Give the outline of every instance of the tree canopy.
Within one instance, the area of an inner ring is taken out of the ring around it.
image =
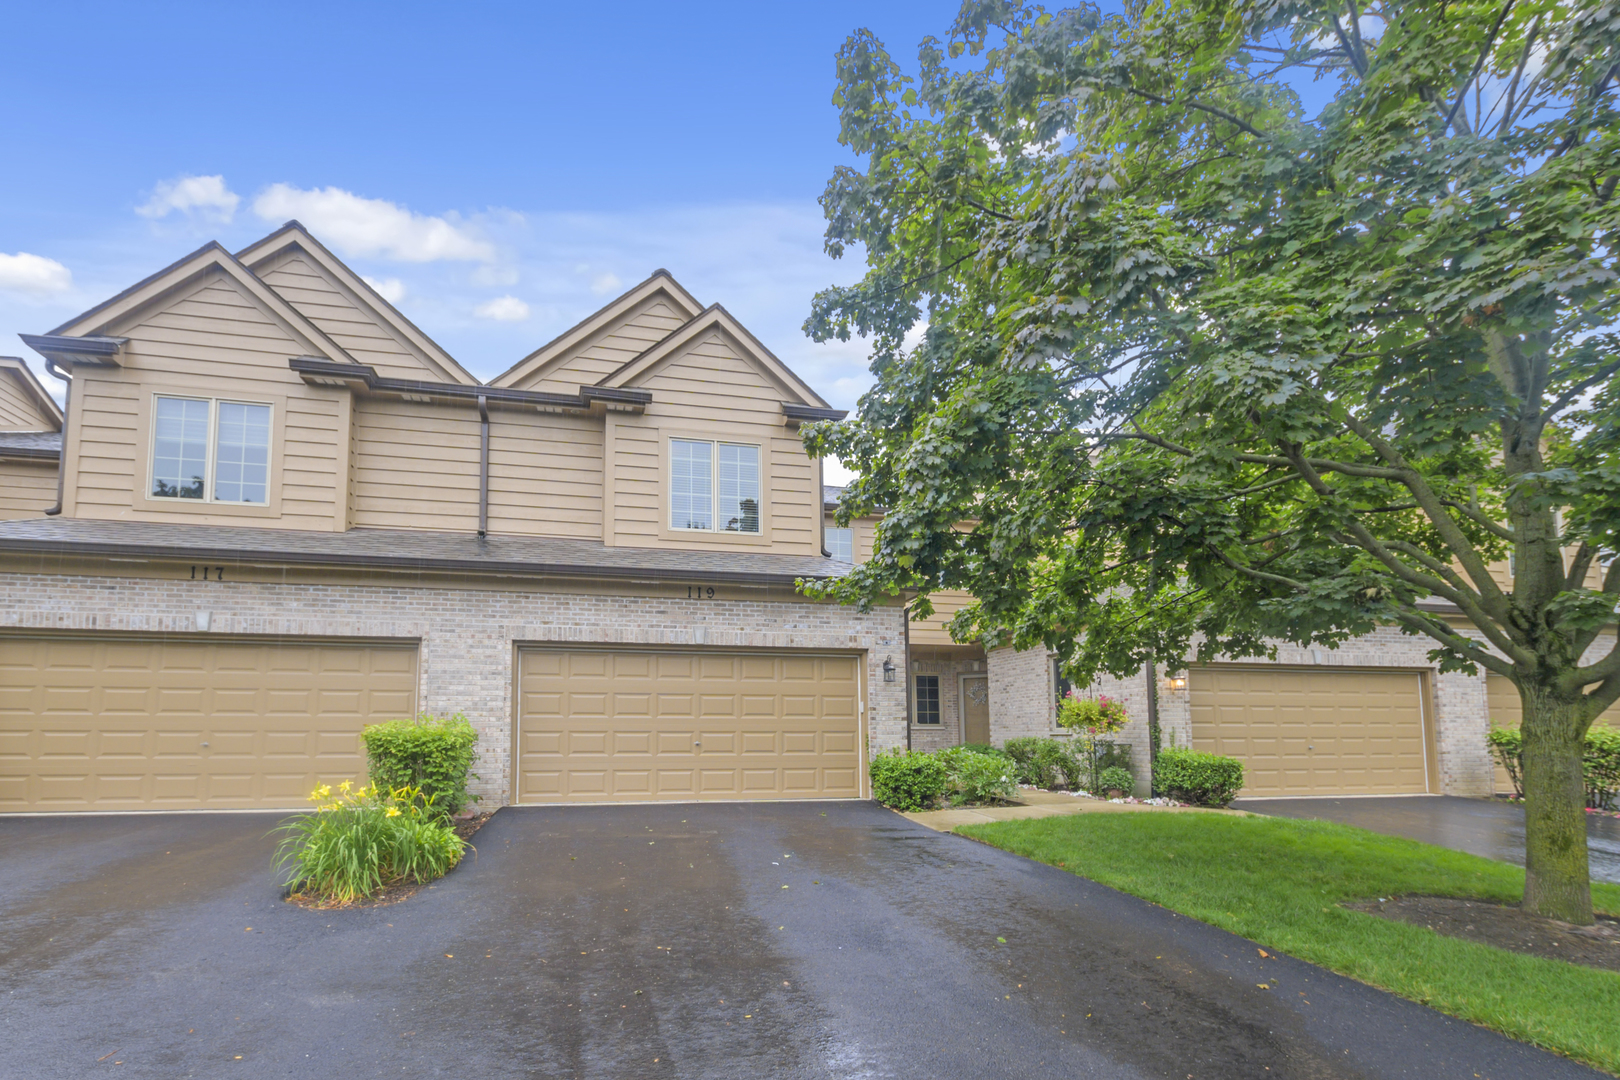
[[[1528,905],[1589,921],[1577,743],[1595,716],[1620,696],[1620,651],[1613,647],[1620,550],[1620,344],[1615,328],[1620,3],[1604,0],[1340,4],[1265,0],[1154,0],[1109,16],[1089,4],[1054,12],[1007,0],[967,0],[944,40],[925,39],[909,75],[868,32],[854,33],[837,58],[841,138],[865,167],[837,169],[823,197],[830,254],[859,249],[868,267],[860,283],[819,293],[805,328],[816,339],[867,337],[876,381],[853,419],[806,429],[811,452],[838,455],[860,475],[843,494],[839,515],[883,512],[873,559],[816,591],[856,604],[907,590],[925,615],[930,591],[965,588],[977,599],[950,624],[959,638],[1054,649],[1076,679],[1138,671],[1143,662],[1272,655],[1277,641],[1334,646],[1385,623],[1428,638],[1441,670],[1485,668],[1514,680],[1524,700],[1531,839]]]

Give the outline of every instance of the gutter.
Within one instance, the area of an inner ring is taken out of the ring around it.
[[[490,439],[490,422],[486,394],[478,394],[477,403],[480,416],[480,471],[478,536],[481,540],[486,537],[488,523]]]
[[[72,375],[59,369],[54,359],[48,356],[44,359],[47,373],[65,382],[66,387],[63,411],[62,447],[57,456],[58,462],[57,498],[55,504],[42,512],[47,516],[57,516],[62,513],[64,497],[65,459],[68,442],[68,432],[71,421],[71,402],[73,383]]]

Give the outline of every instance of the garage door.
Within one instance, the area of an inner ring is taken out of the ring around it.
[[[749,652],[670,652],[535,648],[520,651],[518,762],[515,800],[525,803],[857,798],[862,796],[860,659],[856,656]]]
[[[147,810],[305,807],[308,792],[319,783],[365,778],[365,763],[357,734],[366,723],[415,714],[416,646],[355,645],[291,641],[237,641],[103,636],[98,638],[0,637],[0,809],[11,811]]]
[[[1246,667],[1233,665],[1190,669],[1193,748],[1236,757],[1245,763],[1246,796],[1281,796],[1422,793],[1429,790],[1422,679],[1418,673]]]
[[[1487,693],[1489,717],[1493,727],[1517,729],[1522,721],[1522,703],[1517,689],[1509,678],[1491,673],[1487,677]],[[1620,727],[1620,703],[1616,703],[1594,720],[1594,726]],[[1504,768],[1493,760],[1495,779],[1495,789],[1498,793],[1511,794],[1513,790],[1511,780]]]

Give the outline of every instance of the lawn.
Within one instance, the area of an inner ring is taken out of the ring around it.
[[[1523,889],[1523,869],[1471,855],[1329,822],[1193,813],[1078,814],[960,827],[957,832],[1121,890],[1347,976],[1618,1074],[1620,1069],[1620,974],[1513,953],[1341,908],[1339,902],[1416,893],[1517,902]],[[1620,915],[1620,885],[1595,884],[1593,897],[1599,911]]]

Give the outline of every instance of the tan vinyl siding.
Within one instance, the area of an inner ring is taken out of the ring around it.
[[[70,456],[70,511],[74,516],[191,523],[242,524],[246,519],[200,503],[169,509],[140,501],[135,494],[145,483],[150,450],[143,436],[154,391],[213,397],[271,398],[284,402],[274,421],[283,438],[283,456],[272,462],[272,487],[280,491],[280,514],[252,518],[260,526],[324,531],[332,528],[341,485],[337,471],[338,391],[308,387],[288,369],[288,360],[308,350],[228,278],[216,273],[159,308],[149,308],[108,329],[110,334],[130,339],[119,355],[124,369],[81,376],[75,388],[73,435],[77,453]]]
[[[1486,673],[1487,706],[1492,728],[1518,729],[1522,722],[1522,702],[1517,688],[1510,678],[1493,673]],[[1593,727],[1620,727],[1620,702],[1608,708],[1593,721]],[[1492,756],[1496,793],[1511,794],[1513,790],[1511,779],[1504,769]]]
[[[759,541],[717,534],[670,536],[662,519],[665,505],[664,444],[671,436],[737,440],[759,445],[770,551],[791,554],[819,554],[821,510],[815,463],[806,455],[796,433],[782,426],[781,403],[788,395],[722,334],[714,333],[671,357],[635,383],[653,393],[654,402],[643,417],[610,414],[608,422],[613,425],[614,542],[623,546],[696,546],[759,550]]]
[[[261,268],[258,276],[278,294],[361,364],[372,366],[384,377],[415,380],[454,381],[448,373],[422,356],[376,317],[359,307],[350,296],[301,255],[294,254],[275,261],[273,269]]]
[[[19,381],[20,377],[0,367],[0,431],[39,431],[56,430],[57,426],[53,417],[46,416]]]
[[[384,399],[359,399],[354,409],[353,506],[352,524],[357,527],[441,529],[459,531],[476,531],[478,514],[480,425],[477,409]]]
[[[553,536],[597,540],[602,537],[603,483],[603,422],[594,417],[492,411],[490,437],[489,528],[492,533]]]
[[[0,520],[40,517],[45,509],[55,504],[57,491],[57,462],[0,458]]]
[[[665,296],[655,295],[619,321],[601,330],[570,355],[551,363],[532,374],[512,384],[515,388],[558,393],[576,393],[581,386],[593,385],[658,342],[688,320]]]

